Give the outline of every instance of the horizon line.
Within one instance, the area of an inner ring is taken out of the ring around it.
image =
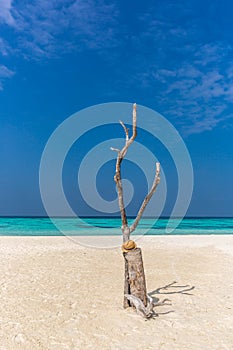
[[[93,216],[95,215],[89,216],[84,216],[86,215],[80,216],[56,216],[26,215],[0,215],[0,219],[3,218],[32,218],[30,219],[36,218],[40,219],[38,218],[44,219],[42,218],[53,219],[74,219],[78,218],[82,219],[95,218],[110,219],[108,218],[117,219],[121,219],[121,216],[103,216],[99,215]],[[187,219],[216,219],[222,219],[220,218],[229,219],[233,219],[233,216],[186,216],[182,217],[176,216],[175,217],[169,216],[158,216],[160,217],[152,216],[144,216],[146,217],[142,217],[142,219],[178,219],[182,218]],[[127,218],[132,219],[136,218],[136,214],[135,216],[129,215]]]

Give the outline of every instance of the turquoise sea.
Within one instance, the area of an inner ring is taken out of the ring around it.
[[[101,217],[87,218],[56,218],[22,217],[0,217],[0,235],[13,236],[49,236],[72,235],[76,236],[91,235],[121,235],[121,222],[120,218],[105,218]],[[189,235],[196,234],[200,235],[207,234],[233,234],[233,218],[185,218],[178,224],[181,219],[176,219],[160,218],[156,220],[151,218],[143,218],[134,234],[161,235]],[[169,221],[169,227],[176,227],[172,232],[168,231],[167,227]]]

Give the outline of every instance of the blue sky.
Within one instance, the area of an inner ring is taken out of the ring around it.
[[[1,172],[0,179],[0,215],[45,215],[39,191],[39,167],[41,155],[48,138],[57,126],[70,115],[82,109],[96,104],[116,101],[135,102],[158,111],[177,128],[187,145],[193,162],[195,181],[193,198],[187,215],[196,216],[233,216],[233,160],[232,156],[233,146],[233,29],[232,25],[233,5],[231,1],[193,1],[106,1],[102,0],[56,1],[39,0],[33,1],[0,0],[0,138],[1,142],[0,155]],[[82,203],[81,215],[96,214],[83,203],[78,192],[72,197],[75,181],[67,181],[75,178],[72,167],[75,157],[74,150],[68,160],[65,176],[66,190],[74,207],[76,199]],[[102,169],[102,177],[106,180],[104,189],[100,177],[100,190],[107,199],[113,188],[110,181],[112,165]],[[172,205],[176,184],[175,175],[170,174],[168,185],[170,189],[167,206],[164,214],[168,215]],[[89,145],[86,139],[83,148]],[[140,180],[135,179],[137,187]],[[140,202],[140,196],[134,199]]]

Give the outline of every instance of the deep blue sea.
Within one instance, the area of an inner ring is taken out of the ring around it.
[[[0,235],[13,236],[49,236],[72,235],[76,236],[97,235],[121,235],[121,222],[120,218],[105,218],[101,217],[89,218],[44,218],[0,217]],[[159,235],[189,235],[196,234],[200,235],[207,234],[233,234],[233,218],[184,218],[181,222],[179,218],[170,220],[166,218],[153,219],[148,218],[146,219],[142,219],[135,233],[136,234]],[[169,228],[174,228],[173,231],[166,229]],[[129,219],[129,224],[132,219]]]

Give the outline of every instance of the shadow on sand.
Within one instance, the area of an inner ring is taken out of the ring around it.
[[[185,285],[178,285],[176,281],[173,281],[173,282],[166,285],[162,287],[160,287],[148,293],[149,296],[153,298],[153,302],[156,308],[156,306],[172,305],[171,300],[167,298],[160,301],[160,299],[156,296],[159,295],[164,295],[179,294],[188,295],[190,296],[194,294],[189,293],[195,289],[195,286]],[[154,312],[152,318],[160,316],[158,315],[163,315],[175,312],[174,310],[168,310],[170,311],[162,312]]]

